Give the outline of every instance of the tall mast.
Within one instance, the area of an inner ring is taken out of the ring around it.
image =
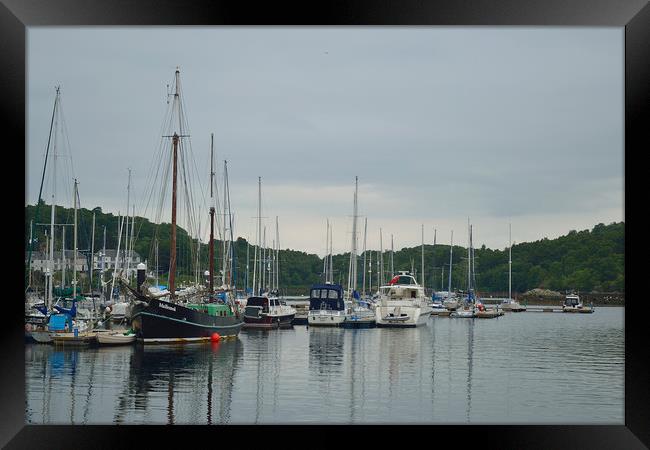
[[[422,240],[421,269],[422,272],[421,277],[422,282],[421,283],[424,290],[425,282],[425,278],[424,273],[425,275],[424,268],[424,224],[422,224],[422,230],[421,232],[422,236]]]
[[[173,143],[173,171],[172,204],[172,219],[170,245],[170,258],[169,281],[170,299],[172,300],[176,299],[175,290],[176,252],[176,207],[177,200],[176,196],[177,192],[177,157],[179,136],[175,132],[172,139]]]
[[[50,144],[52,136],[52,132],[59,98],[59,87],[56,88],[56,93],[51,120],[50,130],[49,131],[45,157],[38,197],[35,214],[37,221],[40,217],[39,213],[41,205],[42,195],[48,159],[50,158],[49,154]],[[31,266],[33,247],[33,241],[30,237],[30,241],[28,257],[29,283],[31,286]],[[47,296],[49,291],[44,291],[47,302]],[[46,249],[50,248],[46,241]],[[32,233],[32,229],[30,229],[30,234]],[[47,236],[47,232],[45,229],[45,233]]]
[[[91,244],[91,249],[90,272],[89,281],[91,296],[92,294],[93,279],[94,263],[94,252],[95,230],[95,212],[93,211],[92,231]]]
[[[134,258],[133,257],[134,241],[134,235],[135,215],[135,204],[133,204],[132,206],[132,210],[131,231],[131,235],[130,240],[129,251],[130,259]],[[129,280],[132,276],[132,273],[129,277]]]
[[[56,171],[56,160],[57,156],[56,152],[58,132],[58,109],[57,107],[60,101],[60,88],[57,86],[53,116],[54,126],[54,137],[52,159],[52,168],[53,172],[52,181],[52,194],[51,213],[50,236],[50,257],[49,261],[50,277],[47,306],[49,311],[53,298],[54,265],[54,246],[55,236],[54,231],[56,200],[56,182],[57,178]]]
[[[435,289],[435,258],[436,238],[436,230],[434,227],[434,238],[433,242],[432,261],[432,289],[436,290]],[[442,281],[442,276],[441,279]]]
[[[263,229],[262,253],[262,265],[260,266],[262,270],[261,275],[262,286],[261,287],[263,292],[266,288],[267,284],[267,277],[266,275],[268,267],[267,266],[267,260],[266,237],[266,224]]]
[[[471,251],[472,269],[471,273],[472,277],[472,284],[474,291],[477,291],[476,290],[475,269],[475,252],[473,246],[473,225],[470,225],[470,245]],[[473,299],[475,304],[476,300],[476,293],[474,292]]]
[[[210,230],[209,253],[209,294],[212,296],[214,292],[214,223],[215,208],[213,204],[213,195],[214,173],[213,137],[213,133],[211,133],[211,149],[210,172],[210,192],[211,204],[209,212],[210,216]]]
[[[329,233],[330,231],[329,250],[329,264],[330,278],[330,282],[332,285],[334,280],[333,273],[333,226],[330,226]]]
[[[353,207],[353,216],[352,239],[350,259],[349,284],[348,286],[349,294],[349,298],[353,299],[353,293],[356,289],[357,285],[357,237],[357,205],[358,183],[358,177],[355,177],[355,189]]]
[[[367,233],[367,216],[364,221],[364,232],[363,255],[363,262],[362,291],[363,295],[365,295],[366,289],[366,261],[367,255],[366,255]]]
[[[380,262],[379,273],[379,277],[378,281],[380,286],[384,285],[384,275],[383,254],[383,243],[382,238],[383,240],[382,228],[380,228]]]
[[[453,252],[453,230],[451,231],[450,252],[450,258],[449,267],[450,265],[449,273],[448,294],[449,295],[451,295],[451,291],[452,273]]]
[[[103,286],[103,276],[105,271],[105,267],[106,247],[106,226],[104,226],[103,241],[103,247],[101,265],[101,275],[100,280],[102,283],[102,295],[104,291]]]
[[[511,232],[511,224],[509,224],[509,295],[508,299],[512,299],[511,278],[511,273],[512,259],[511,257],[512,253]]]
[[[253,295],[258,295],[259,293],[258,285],[259,281],[258,276],[258,254],[261,255],[260,251],[261,243],[261,177],[258,177],[258,206],[257,217],[258,221],[256,229],[257,240],[257,244],[255,250],[254,260],[253,279]],[[261,260],[260,263],[261,266]]]
[[[469,217],[468,219],[468,250],[467,248],[468,254],[468,264],[467,281],[468,299],[471,298],[471,231]]]
[[[279,292],[279,254],[280,248],[279,237],[279,233],[278,216],[276,216],[276,243],[275,266],[275,290]]]
[[[370,252],[369,255],[368,278],[369,276],[369,292],[371,296],[372,294],[372,252]]]
[[[224,159],[224,177],[223,181],[224,185],[223,194],[223,229],[222,238],[222,279],[221,277],[222,286],[226,286],[227,257],[227,253],[226,234],[227,229],[226,218],[226,204],[227,200],[226,191],[226,176],[225,174],[226,162]]]
[[[74,199],[74,228],[73,247],[74,245],[73,254],[73,301],[76,297],[77,288],[76,269],[77,245],[77,202],[78,192],[77,181],[75,178],[74,183],[74,193],[73,191]]]
[[[394,268],[394,249],[393,240],[393,236],[391,233],[391,249],[390,262],[391,274],[391,278],[395,275]]]
[[[129,229],[130,231],[129,224],[130,196],[131,174],[131,170],[132,169],[128,168],[127,200],[126,211],[126,224],[125,235],[124,258],[125,266],[126,270],[126,274],[127,278],[129,277],[130,265],[129,251],[130,247],[129,242]]]
[[[66,264],[65,249],[66,251],[65,242],[65,224],[61,224],[62,232],[62,249],[61,254],[60,252],[61,257],[59,261],[60,262],[60,266],[62,269],[62,278],[61,287],[65,289],[65,286]]]
[[[115,279],[117,274],[118,266],[118,261],[120,249],[121,242],[122,232],[124,221],[124,217],[121,216],[118,210],[118,229],[119,227],[118,236],[118,246],[116,252],[112,281],[110,293],[110,297],[112,300],[114,291]]]
[[[324,281],[326,284],[329,280],[329,270],[328,266],[329,258],[329,219],[326,219],[326,236],[325,255],[323,261],[323,271]]]
[[[177,213],[176,209],[177,205],[177,174],[179,136],[175,131],[172,137],[173,156],[172,161],[173,172],[172,170],[172,221],[171,226],[170,249],[169,284],[170,300],[174,301],[176,297],[175,290],[176,254],[176,233]],[[178,67],[175,72],[175,83],[174,104],[178,109],[179,130],[182,130],[182,119],[180,97],[179,98],[180,71]]]

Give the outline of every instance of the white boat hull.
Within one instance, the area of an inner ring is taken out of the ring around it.
[[[120,345],[131,344],[135,342],[136,338],[136,334],[125,335],[119,332],[113,333],[97,333],[97,340],[100,344],[105,345]]]
[[[308,325],[315,326],[339,326],[345,321],[348,316],[342,313],[340,314],[333,314],[329,311],[324,310],[320,311],[310,311],[308,318]]]
[[[398,305],[392,306],[389,304],[385,306],[377,306],[375,312],[375,318],[377,326],[389,327],[412,327],[428,323],[427,320],[431,315],[432,309],[427,306],[412,306]]]

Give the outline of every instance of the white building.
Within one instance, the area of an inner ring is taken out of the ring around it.
[[[130,273],[135,274],[137,265],[142,261],[141,257],[136,251],[128,252],[124,252],[120,251],[120,256],[116,258],[117,251],[113,249],[107,249],[105,256],[100,252],[95,253],[93,264],[94,270],[114,270],[117,260],[118,268],[125,269],[128,263]],[[61,271],[64,267],[68,270],[73,270],[74,251],[70,250],[66,250],[64,256],[61,251],[54,251],[54,271]],[[49,266],[49,258],[47,252],[32,252],[31,261],[31,270],[43,272]],[[86,255],[77,251],[76,264],[76,270],[79,272],[84,272],[88,270],[88,261]],[[28,263],[29,253],[25,251],[25,266]]]
[[[135,274],[137,265],[142,261],[141,256],[136,251],[122,251],[121,249],[118,256],[116,249],[107,249],[105,254],[101,251],[95,253],[93,264],[94,270],[114,270],[117,262],[117,267],[125,270],[128,264],[130,274]]]
[[[55,251],[53,261],[54,266],[53,271],[60,271],[64,268],[67,270],[73,270],[74,250],[66,250],[64,255],[61,251]],[[50,267],[48,253],[39,251],[37,252],[32,252],[31,261],[31,270],[43,272],[46,268]],[[76,270],[79,272],[83,272],[88,270],[88,262],[85,255],[77,251],[76,262]],[[27,265],[29,257],[29,252],[25,252],[25,264]]]

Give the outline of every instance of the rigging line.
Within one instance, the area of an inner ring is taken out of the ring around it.
[[[72,154],[72,147],[70,144],[69,138],[69,134],[67,129],[67,125],[63,111],[62,107],[60,113],[61,113],[62,125],[64,133],[63,133],[66,140],[67,145],[68,155],[70,162],[71,170],[72,174],[72,178],[76,178],[75,174],[74,169]]]

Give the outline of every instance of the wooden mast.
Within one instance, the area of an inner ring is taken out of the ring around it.
[[[209,279],[209,292],[211,296],[214,294],[214,284],[213,280],[214,268],[214,222],[215,208],[211,203],[210,212],[210,234],[209,257],[209,270],[210,274]],[[210,189],[211,201],[213,198],[213,179],[214,175],[213,156],[213,133],[211,133],[211,162],[210,185]]]
[[[170,250],[169,288],[170,294],[170,299],[174,300],[176,298],[175,293],[175,281],[176,259],[176,214],[177,180],[177,158],[179,136],[175,132],[172,139],[173,143],[173,176],[172,199],[172,220],[171,227]]]

